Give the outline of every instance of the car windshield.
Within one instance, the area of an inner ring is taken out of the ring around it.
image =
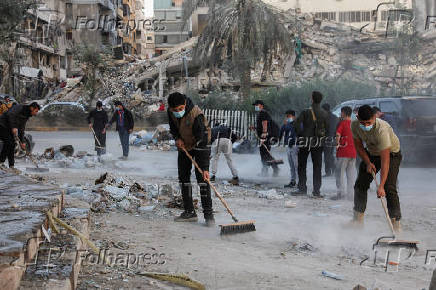
[[[432,117],[436,117],[436,98],[430,98],[428,99],[419,99],[405,100],[404,106],[404,110],[409,113],[409,115],[413,116]]]

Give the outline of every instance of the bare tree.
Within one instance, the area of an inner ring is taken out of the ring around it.
[[[82,45],[76,47],[73,52],[74,60],[81,65],[84,77],[83,84],[84,82],[84,87],[88,94],[89,98],[89,105],[92,102],[100,86],[98,75],[100,73],[105,69],[105,60],[104,56],[106,52],[93,46],[89,45]]]
[[[185,23],[199,6],[209,6],[209,12],[208,23],[202,33],[194,50],[194,58],[201,61],[203,65],[213,68],[226,63],[230,64],[231,70],[239,76],[240,86],[240,95],[245,98],[249,96],[251,85],[251,68],[263,61],[265,70],[261,75],[264,79],[271,67],[273,57],[280,55],[286,55],[291,52],[292,36],[284,25],[286,21],[279,11],[259,0],[187,0],[183,3]]]

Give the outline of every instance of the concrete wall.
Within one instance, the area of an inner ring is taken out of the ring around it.
[[[424,32],[430,30],[436,30],[436,0],[414,0],[413,2],[414,10],[416,17],[417,30],[420,32]],[[429,22],[427,28],[426,26],[427,16]]]
[[[153,5],[154,3],[154,9],[162,9],[171,8],[172,6],[172,0],[154,0]]]

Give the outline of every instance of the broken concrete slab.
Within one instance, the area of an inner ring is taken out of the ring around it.
[[[21,278],[26,268],[27,263],[33,259],[39,247],[39,242],[44,238],[41,229],[41,225],[47,225],[48,222],[44,212],[49,211],[55,216],[59,215],[64,205],[64,199],[63,192],[58,188],[38,183],[29,178],[0,170],[0,178],[3,182],[0,186],[0,214],[1,218],[0,222],[2,230],[2,239],[4,243],[0,243],[0,289],[14,289],[18,288]]]
[[[436,268],[433,273],[432,279],[429,287],[429,290],[436,290]]]

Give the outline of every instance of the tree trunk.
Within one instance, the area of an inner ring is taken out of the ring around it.
[[[238,5],[239,14],[238,27],[239,28],[238,43],[237,60],[240,83],[240,88],[239,92],[240,96],[244,99],[248,98],[250,94],[251,84],[251,67],[250,62],[249,55],[247,55],[248,49],[248,45],[249,39],[248,39],[250,24],[246,22],[245,0],[239,0]]]
[[[240,95],[245,99],[249,98],[251,87],[251,69],[250,64],[248,60],[245,59],[241,61],[240,72]]]

